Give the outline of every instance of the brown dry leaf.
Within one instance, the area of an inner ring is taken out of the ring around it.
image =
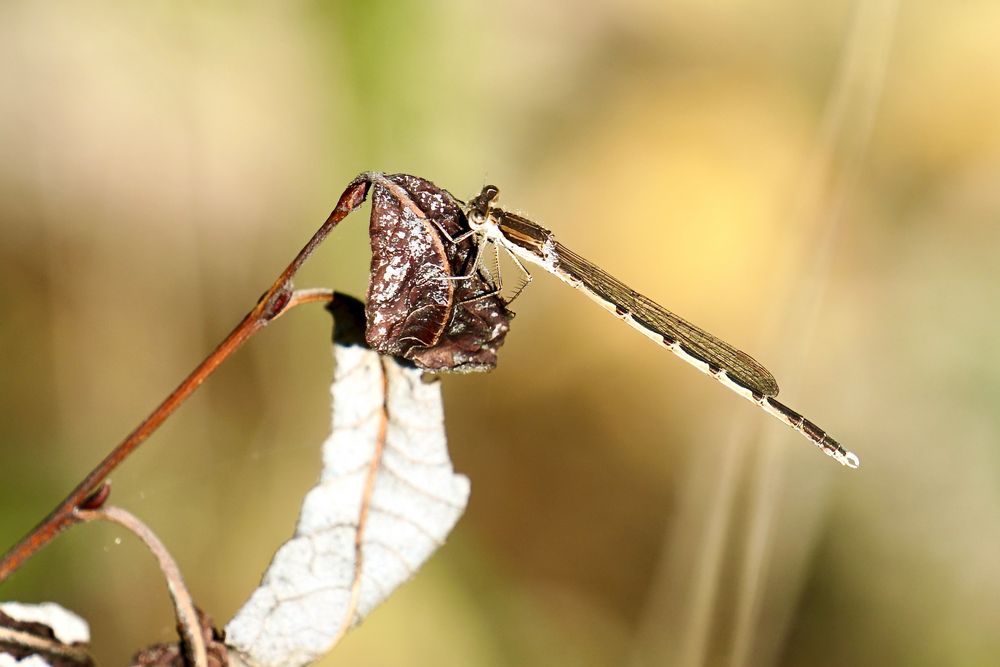
[[[369,345],[380,352],[409,359],[422,368],[437,371],[462,373],[488,371],[496,365],[498,349],[504,342],[513,314],[492,283],[474,265],[480,248],[468,234],[470,228],[460,202],[447,191],[424,179],[406,174],[387,175],[373,172],[366,175],[372,183],[372,206],[370,224],[372,262],[366,309],[368,325],[366,338]]]

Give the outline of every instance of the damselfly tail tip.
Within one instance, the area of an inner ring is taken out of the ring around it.
[[[840,463],[852,469],[857,469],[860,465],[860,458],[854,453],[850,451],[844,450],[841,452],[828,452]]]

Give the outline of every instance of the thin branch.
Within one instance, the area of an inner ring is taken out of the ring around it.
[[[104,520],[119,524],[137,536],[147,547],[157,560],[161,571],[166,579],[168,589],[182,635],[184,652],[186,660],[195,667],[208,667],[208,662],[205,641],[198,615],[192,598],[185,585],[178,566],[166,548],[149,527],[136,517],[118,506],[95,510],[76,510],[75,515],[80,522]]]
[[[286,306],[282,311],[276,314],[272,321],[280,317],[293,308],[297,306],[309,303],[331,303],[335,298],[335,294],[334,290],[327,288],[311,288],[305,289],[297,290],[292,293]]]
[[[77,521],[74,512],[92,493],[96,487],[166,420],[213,372],[254,334],[294,305],[310,301],[303,300],[293,303],[292,278],[307,258],[337,224],[364,201],[368,191],[370,174],[360,175],[348,185],[330,216],[259,300],[255,306],[212,353],[206,357],[157,408],[99,463],[47,517],[5,555],[0,564],[0,583],[57,535]]]
[[[8,645],[28,649],[47,656],[57,656],[62,659],[83,665],[93,665],[92,660],[86,650],[77,646],[67,645],[55,639],[46,638],[26,632],[0,627],[0,644]]]

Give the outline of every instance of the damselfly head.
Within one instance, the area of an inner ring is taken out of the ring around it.
[[[498,196],[499,190],[495,185],[486,185],[479,194],[470,201],[468,205],[467,216],[471,230],[479,231],[490,222],[490,210]]]

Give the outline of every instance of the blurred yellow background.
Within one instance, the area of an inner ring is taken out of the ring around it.
[[[495,373],[444,379],[447,423],[456,468],[472,479],[471,506],[442,551],[323,663],[359,665],[994,665],[1000,658],[1000,362],[997,352],[1000,243],[1000,4],[993,2],[657,2],[653,0],[459,3],[408,0],[328,3],[39,3],[11,0],[0,5],[0,288],[0,548],[17,541],[226,334],[326,216],[346,183],[362,170],[413,172],[465,198],[496,182],[504,204],[555,230],[561,241],[673,310],[751,353],[776,373],[785,402],[812,418],[862,457],[861,470],[842,469],[790,430],[642,338],[554,279],[541,274],[513,306],[518,313]],[[319,447],[329,428],[330,322],[322,307],[303,307],[256,337],[114,476],[113,500],[146,520],[175,553],[199,604],[222,624],[248,596],[276,547],[291,533],[301,497],[317,476]],[[147,553],[114,527],[91,525],[69,531],[0,588],[0,599],[56,600],[89,618],[102,664],[121,664],[140,646],[174,637],[165,588]],[[366,206],[335,231],[296,282],[364,295],[369,261]]]

